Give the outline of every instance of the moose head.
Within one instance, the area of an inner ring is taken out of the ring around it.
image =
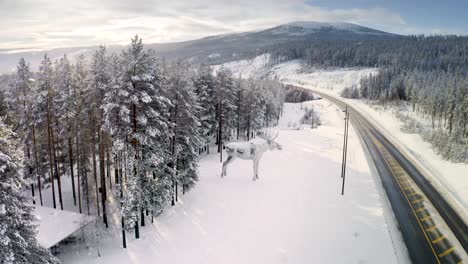
[[[259,132],[257,136],[262,139],[266,140],[269,148],[269,150],[276,150],[274,149],[282,150],[282,146],[274,140],[276,139],[278,135],[278,131],[277,130],[274,134],[271,130],[261,130],[263,131]]]

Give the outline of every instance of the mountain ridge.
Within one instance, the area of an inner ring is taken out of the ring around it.
[[[252,31],[209,36],[197,39],[178,42],[166,43],[145,43],[146,48],[154,48],[160,56],[169,59],[182,59],[194,62],[219,63],[225,61],[241,59],[248,54],[257,52],[263,48],[274,45],[292,42],[306,41],[352,39],[360,40],[368,38],[392,38],[400,35],[385,32],[351,23],[343,22],[325,22],[303,21],[294,21],[269,28]],[[40,51],[37,50],[22,52],[23,51],[11,53],[12,50],[8,50],[4,49],[0,50],[0,72],[9,72],[14,71],[20,58],[23,57],[29,62],[33,70],[36,70],[46,52],[54,61],[66,53],[71,59],[77,56],[83,54],[89,57],[99,46],[93,46],[81,47],[76,47],[59,48]],[[107,49],[111,52],[118,52],[127,46],[123,45],[109,45]]]

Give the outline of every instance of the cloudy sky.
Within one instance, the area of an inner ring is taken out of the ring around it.
[[[146,43],[182,41],[212,35],[233,32],[240,32],[265,28],[292,21],[350,22],[394,33],[405,34],[459,34],[468,35],[468,1],[464,0],[299,0],[100,0],[0,0],[0,49],[38,49],[105,44],[126,44],[134,34],[140,34]]]

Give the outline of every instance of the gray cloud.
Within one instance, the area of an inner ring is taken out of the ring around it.
[[[300,20],[323,21],[346,21],[394,32],[402,32],[401,28],[409,28],[401,16],[386,9],[379,8],[359,9],[328,9],[311,6],[303,0],[239,0],[235,1],[229,0],[176,0],[170,1],[164,0],[113,0],[95,1],[89,0],[73,1],[51,0],[0,0],[0,49],[29,48],[47,48],[104,44],[126,44],[131,36],[138,33],[148,42],[166,42],[186,40],[216,34],[246,31],[273,26],[287,22]]]

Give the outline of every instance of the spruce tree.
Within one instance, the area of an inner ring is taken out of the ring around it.
[[[23,195],[22,191],[29,182],[22,175],[21,171],[23,168],[23,156],[19,150],[19,140],[9,127],[5,125],[2,119],[0,119],[0,235],[0,263],[36,263],[40,264],[45,263],[58,263],[58,260],[53,257],[49,251],[39,246],[35,236],[37,231],[34,222],[36,221],[33,213],[33,209],[29,204],[28,198]]]

